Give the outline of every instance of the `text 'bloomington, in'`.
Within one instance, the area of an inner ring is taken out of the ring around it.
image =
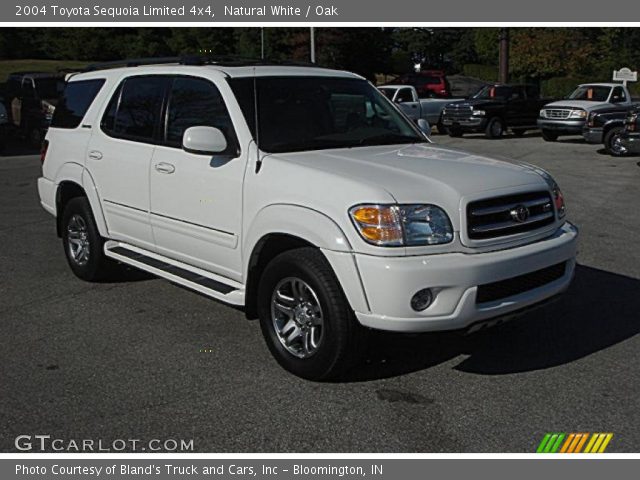
[[[154,17],[207,17],[214,18],[217,10],[221,17],[300,17],[304,18],[315,17],[336,17],[340,14],[337,7],[330,5],[307,5],[302,7],[278,4],[274,5],[254,7],[227,5],[215,7],[211,5],[199,6],[154,6],[146,5],[140,6],[107,7],[96,5],[89,7],[66,7],[57,5],[39,6],[17,5],[15,15],[19,17],[31,17],[35,18],[48,16],[59,17],[69,19],[77,17],[108,17],[112,18],[149,16]]]

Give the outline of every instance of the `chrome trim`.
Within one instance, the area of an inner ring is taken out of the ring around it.
[[[475,233],[483,233],[501,230],[505,230],[511,228],[536,223],[545,220],[554,216],[554,212],[552,211],[530,217],[527,220],[520,222],[509,221],[490,224],[485,225],[477,227],[472,227],[471,231]]]
[[[540,198],[540,199],[518,202],[492,207],[488,207],[477,209],[472,209],[470,214],[475,217],[494,214],[508,211],[519,206],[524,206],[528,208],[536,206],[549,204],[550,207],[552,207],[552,201],[548,198]]]

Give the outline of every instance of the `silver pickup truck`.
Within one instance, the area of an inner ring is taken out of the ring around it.
[[[442,123],[442,112],[445,106],[449,104],[463,102],[465,98],[438,98],[420,99],[415,88],[407,85],[386,85],[379,88],[382,93],[390,100],[397,104],[404,113],[412,120],[424,119],[431,125],[437,126],[438,132],[442,134],[447,133],[446,128]]]

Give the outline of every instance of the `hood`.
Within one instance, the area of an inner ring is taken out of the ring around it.
[[[582,109],[588,111],[604,106],[611,105],[607,102],[600,102],[580,100],[561,100],[559,101],[553,102],[545,105],[543,108],[565,108]]]
[[[526,185],[534,185],[543,189],[547,188],[546,183],[539,174],[529,166],[509,163],[469,153],[428,144],[384,146],[291,153],[273,155],[279,159],[294,163],[345,179],[354,180],[386,191],[399,203],[432,203],[458,211],[461,198],[495,190],[505,190]]]
[[[471,106],[475,108],[478,107],[485,107],[490,106],[503,105],[506,103],[504,100],[496,99],[491,100],[489,99],[469,99],[462,102],[455,104],[459,107]]]

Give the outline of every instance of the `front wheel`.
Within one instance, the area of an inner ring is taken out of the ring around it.
[[[328,262],[319,250],[309,247],[284,252],[273,259],[267,266],[261,278],[258,290],[258,310],[262,333],[272,354],[281,366],[295,375],[312,380],[330,380],[340,376],[356,357],[358,338],[361,329]]]
[[[542,136],[545,141],[551,142],[555,142],[558,138],[558,133],[551,130],[542,129]]]
[[[624,146],[621,141],[621,136],[624,131],[624,127],[614,127],[605,134],[604,141],[605,150],[612,156],[616,157],[620,157],[625,156],[628,152]]]
[[[487,138],[496,139],[501,137],[504,131],[504,125],[503,120],[497,117],[493,117],[495,118],[491,118],[486,127],[485,131],[485,135]]]

